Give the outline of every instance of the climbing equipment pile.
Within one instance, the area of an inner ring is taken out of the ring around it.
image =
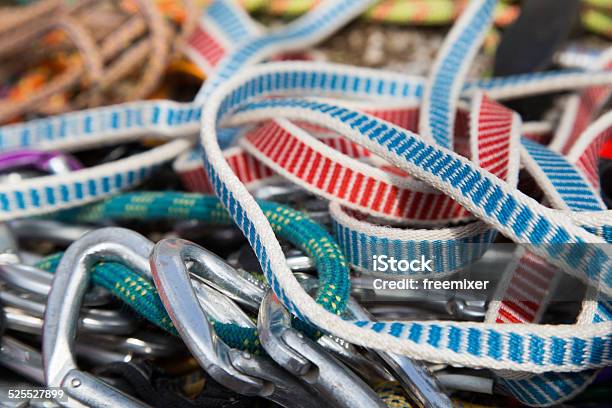
[[[546,13],[556,2],[531,3],[488,0],[327,0],[323,1],[189,0],[37,0],[0,8],[0,366],[0,406],[44,400],[49,406],[280,407],[606,406],[612,387],[612,212],[612,97],[612,2],[605,0],[562,0],[576,15]],[[411,64],[383,68],[386,53],[402,54],[410,41]],[[369,68],[334,62],[334,56],[361,53]],[[519,61],[508,62],[512,46]],[[536,17],[541,27],[524,23]],[[349,47],[334,54],[334,44]]]

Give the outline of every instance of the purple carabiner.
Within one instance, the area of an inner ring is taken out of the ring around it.
[[[60,152],[53,152],[30,150],[20,150],[0,153],[0,172],[5,172],[20,168],[29,167],[46,173],[55,174],[62,174],[83,168],[82,164],[74,157],[68,154]]]

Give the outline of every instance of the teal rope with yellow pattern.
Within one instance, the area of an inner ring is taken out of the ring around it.
[[[233,225],[229,215],[216,197],[198,194],[177,192],[136,192],[115,196],[101,202],[74,209],[67,210],[56,214],[56,219],[71,222],[95,222],[103,220],[195,220],[218,225]],[[338,314],[343,313],[350,292],[349,269],[345,258],[329,233],[302,213],[286,206],[261,200],[259,204],[279,237],[289,242],[306,253],[314,262],[319,275],[319,288],[315,300],[328,311]],[[92,282],[107,289],[148,320],[164,330],[177,334],[152,283],[118,262],[101,262],[94,266],[92,272]],[[214,322],[216,332],[229,346],[256,353],[262,352],[255,329],[240,327],[236,325]],[[43,259],[37,266],[46,270],[54,271],[61,258],[61,253]],[[297,327],[313,336],[319,335],[303,323],[296,322]]]

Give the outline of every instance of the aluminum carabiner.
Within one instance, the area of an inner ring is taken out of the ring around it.
[[[92,230],[92,226],[78,225],[73,225],[51,220],[31,219],[16,219],[8,222],[8,226],[14,235],[20,239],[29,239],[50,241],[55,244],[60,245],[68,245],[77,240],[86,233]]]
[[[19,249],[16,239],[14,235],[6,223],[0,223],[0,265],[18,263],[20,262],[20,259],[18,251]]]
[[[453,406],[450,400],[435,377],[428,370],[426,366],[407,357],[377,350],[371,351],[384,365],[393,376],[395,380],[399,381],[403,388],[419,408],[439,408]],[[347,306],[346,315],[352,319],[357,320],[374,320],[371,314],[360,305],[355,299],[350,297]],[[318,283],[316,279],[306,274],[296,274],[297,279],[307,292],[316,290]]]
[[[51,287],[53,277],[52,273],[30,265],[22,264],[8,264],[4,265],[0,264],[0,280],[13,287],[43,297],[47,297]],[[112,297],[108,291],[98,286],[92,286],[84,296],[83,304],[87,306],[101,306],[109,303]]]
[[[234,324],[243,327],[256,328],[255,324],[249,317],[237,304],[224,294],[220,292],[203,282],[193,278],[191,274],[191,282],[200,306],[208,317],[216,322],[228,324]]]
[[[261,396],[286,407],[317,407],[321,405],[315,396],[310,394],[303,385],[266,357],[253,355],[229,347],[219,338],[199,302],[187,269],[187,263],[198,264],[204,269],[210,262],[210,253],[193,243],[179,239],[164,239],[156,244],[150,259],[154,281],[163,302],[177,330],[200,365],[219,383],[243,395]]]
[[[80,311],[78,323],[79,331],[91,333],[124,335],[132,333],[137,329],[137,322],[134,317],[126,312],[119,309],[115,310],[110,309],[86,308]],[[0,282],[0,302],[6,307],[18,311],[22,314],[31,317],[28,321],[31,323],[27,332],[37,334],[42,330],[42,319],[44,315],[46,306],[46,298],[26,293],[10,288],[5,287]],[[7,318],[7,324],[9,328],[16,328],[11,326],[11,324],[18,322]],[[35,323],[37,318],[40,324]]]
[[[192,278],[196,280],[203,280],[208,284],[231,299],[252,310],[257,311],[267,287],[264,283],[257,280],[250,274],[241,270],[234,268],[222,259],[213,253],[199,246],[201,255],[198,259],[199,262],[194,262],[189,269]]]
[[[446,408],[452,406],[452,402],[439,383],[435,376],[431,374],[426,366],[420,362],[415,361],[405,356],[378,350],[372,350],[380,359],[399,382],[404,390],[414,403],[420,408]],[[347,311],[354,320],[372,320],[372,316],[361,306],[354,299],[350,298],[348,304]]]
[[[40,384],[44,384],[44,374],[42,357],[39,351],[10,336],[5,335],[0,338],[0,365],[8,368],[29,380]]]
[[[88,286],[91,267],[97,261],[108,260],[121,262],[144,276],[149,276],[148,256],[151,252],[153,244],[140,234],[121,228],[103,228],[87,234],[68,247],[58,266],[48,298],[44,319],[42,347],[46,386],[61,387],[70,398],[69,402],[61,404],[70,407],[92,406],[97,407],[146,407],[149,406],[114,388],[93,376],[78,369],[75,359],[75,338],[80,307]]]
[[[371,388],[349,369],[324,350],[322,347],[291,327],[291,315],[279,302],[271,291],[266,294],[262,303],[258,317],[258,329],[262,346],[277,363],[301,379],[335,407],[367,408],[380,407],[387,407]]]

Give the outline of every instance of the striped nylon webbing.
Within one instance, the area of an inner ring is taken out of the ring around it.
[[[262,28],[258,24],[248,17],[242,7],[233,0],[214,0],[204,11],[196,27],[188,39],[185,49],[186,54],[206,73],[212,72],[221,59],[238,43],[252,38],[262,32]]]
[[[216,193],[220,196],[251,241],[262,261],[265,271],[269,272],[272,267],[268,260],[270,256],[266,250],[275,251],[273,243],[265,243],[272,245],[264,250],[265,245],[263,241],[266,237],[256,232],[257,228],[265,229],[265,224],[259,222],[256,228],[249,219],[257,218],[256,208],[240,206],[241,200],[248,201],[249,197],[245,190],[240,190],[240,185],[230,174],[224,173],[220,175],[215,173],[215,168],[221,168],[223,172],[228,169],[223,167],[223,161],[219,161],[214,142],[209,144],[210,138],[203,138],[207,163],[207,170]],[[238,79],[230,80],[228,84],[222,85],[218,92],[226,91],[227,99],[220,98],[206,105],[204,111],[204,135],[214,135],[215,131],[214,118],[220,118],[245,100],[281,89],[287,93],[287,88],[294,89],[300,88],[296,84],[301,81],[298,75],[281,74],[277,72],[260,81],[256,78],[242,75],[246,78],[239,78],[244,82],[239,82]],[[296,112],[290,115],[294,120],[301,108],[300,119],[316,122],[315,115],[305,116],[305,110],[310,108],[328,116],[334,110],[329,109],[323,104],[310,103],[299,101],[266,101],[258,104],[254,103],[243,110],[244,117],[251,115],[251,120],[257,115],[253,113],[259,109],[258,113],[262,113],[267,106],[271,111],[277,107],[275,114],[279,114],[280,108],[285,109],[284,115],[293,108]],[[306,301],[300,303],[299,308],[287,298],[284,288],[280,288],[279,284],[278,296],[297,314],[301,316],[308,305]],[[362,118],[362,128],[372,123],[371,129],[377,125],[375,121],[369,122],[362,116],[348,110],[342,112],[338,109],[335,113],[344,113],[348,116],[353,114],[356,121]],[[310,88],[317,88],[316,75],[311,75],[311,80],[305,72],[303,76]],[[281,270],[274,274],[268,272],[268,278],[273,282],[278,282]],[[524,231],[519,231],[518,226],[514,233],[524,235]],[[576,230],[571,232],[582,236],[583,232]],[[599,241],[592,235],[584,238]],[[318,124],[330,127],[330,122]],[[240,193],[240,201],[233,193]],[[300,296],[297,287],[294,296]],[[565,228],[574,229],[566,225],[562,232],[567,232]],[[308,317],[324,318],[313,314]],[[274,258],[278,255],[282,258],[282,254],[275,253]],[[555,222],[564,223],[560,218]],[[317,122],[325,122],[322,118]],[[383,332],[384,327],[378,326]],[[353,126],[357,126],[353,120]]]
[[[201,52],[200,64],[208,64],[209,78],[196,103],[178,104],[167,101],[142,102],[83,111],[0,128],[0,150],[28,147],[76,149],[94,144],[133,140],[152,133],[168,138],[183,137],[201,130],[205,170],[212,189],[249,240],[276,295],[297,316],[357,344],[410,355],[414,358],[466,366],[541,373],[549,379],[567,372],[579,372],[567,378],[589,377],[587,369],[605,366],[610,362],[610,322],[600,310],[601,322],[582,321],[577,325],[541,326],[532,324],[516,325],[440,322],[347,322],[321,309],[301,288],[286,267],[284,256],[266,219],[242,183],[257,166],[242,150],[224,152],[219,148],[241,132],[219,131],[219,123],[235,126],[274,119],[288,119],[317,142],[326,139],[314,133],[334,133],[337,141],[321,142],[352,159],[351,155],[367,156],[371,167],[400,176],[407,175],[438,191],[479,220],[464,229],[417,229],[425,241],[449,241],[449,234],[473,240],[483,252],[497,231],[528,247],[530,251],[609,294],[612,275],[609,257],[593,245],[582,251],[560,251],[554,244],[566,242],[602,243],[612,230],[609,217],[549,209],[514,188],[519,149],[497,146],[510,152],[507,162],[503,157],[495,171],[508,182],[482,170],[486,141],[485,118],[474,107],[483,105],[480,89],[495,100],[612,83],[612,72],[602,69],[585,72],[573,70],[464,82],[464,73],[490,19],[493,1],[475,0],[460,19],[446,43],[460,42],[443,47],[436,68],[428,80],[393,73],[327,64],[273,63],[249,69],[250,65],[284,51],[315,43],[364,10],[370,2],[330,1],[278,32],[265,33],[228,1],[217,0],[207,14],[212,41],[190,40],[191,54]],[[0,208],[3,220],[79,204],[124,187],[123,178],[137,182],[133,175],[117,176],[117,172],[97,178],[75,173],[74,179],[49,186],[43,181],[0,189]],[[385,120],[395,121],[383,112],[370,112],[383,120],[332,102],[297,99],[260,100],[269,95],[292,97],[310,96],[361,99],[375,104],[392,102],[421,104],[421,126],[429,126],[424,138]],[[331,208],[337,224],[342,224],[351,240],[360,228],[380,243],[397,237],[399,244],[391,247],[414,247],[407,238],[385,235],[368,219],[335,201]],[[455,115],[459,96],[473,99],[469,123],[478,125],[477,137],[462,139],[453,133],[463,119]],[[566,156],[580,168],[590,168],[590,180],[594,179],[594,143],[579,147],[581,137]],[[591,140],[602,140],[600,129],[609,130],[611,119],[605,115],[589,128]],[[513,393],[527,402],[533,395],[529,385],[509,387]],[[365,248],[351,244],[345,247],[346,256],[359,260]],[[521,159],[528,162],[526,151],[538,148],[522,138]],[[546,391],[550,398],[568,393],[562,384]],[[185,151],[186,144],[162,157],[156,156],[155,163]],[[314,172],[315,187],[329,181]],[[250,174],[252,181],[265,180],[267,175]],[[357,210],[371,211],[375,204],[368,202]],[[216,40],[219,49],[201,50]],[[128,163],[124,169],[134,171],[136,160]],[[240,32],[241,41],[227,41]],[[457,154],[464,154],[477,161],[471,161]],[[275,173],[269,166],[261,171]],[[452,261],[458,266],[463,258]]]
[[[242,206],[234,192],[229,189],[228,184],[240,194],[240,201],[252,199],[228,168],[212,138],[215,131],[214,119],[211,124],[206,118],[222,117],[225,112],[234,111],[234,106],[225,99],[225,95],[237,105],[243,105],[236,114],[241,120],[284,116],[290,118],[310,121],[327,126],[364,145],[377,154],[385,156],[385,151],[391,151],[394,155],[387,155],[389,160],[403,169],[426,181],[431,182],[502,232],[519,242],[539,242],[533,237],[542,237],[544,242],[603,242],[603,240],[587,232],[562,215],[548,209],[492,176],[481,172],[471,162],[448,151],[440,150],[423,142],[408,132],[358,112],[319,102],[277,99],[245,104],[239,95],[257,97],[259,88],[264,93],[274,93],[277,87],[301,83],[304,75],[309,83],[320,83],[317,79],[325,73],[286,71],[290,81],[274,81],[268,67],[257,68],[220,88],[220,100],[205,107],[203,137],[205,154],[208,161],[207,169],[216,193],[227,206],[231,214],[255,246],[259,256],[268,261],[272,256],[263,251],[275,251],[273,242],[262,241],[271,235],[261,235],[257,229],[266,227],[265,223],[251,223],[258,215],[256,205]],[[609,273],[609,258],[596,248],[590,247],[576,259],[569,253],[555,254],[554,262],[568,272],[587,280],[594,280]],[[284,263],[262,262],[269,279],[277,284],[281,299],[296,313],[303,316],[307,310],[310,318],[319,325],[328,318],[308,309],[308,297],[300,298],[299,287],[293,295],[300,300],[291,302],[278,281],[282,276]],[[351,340],[362,341],[361,330],[354,330],[342,322],[335,321],[325,329],[337,330],[338,325],[351,333]],[[546,256],[555,253],[552,248],[533,244],[532,250]],[[489,361],[494,366],[519,366],[524,363]],[[401,342],[387,342],[385,346],[402,353]],[[393,324],[381,323],[376,327],[385,333]],[[223,180],[216,172],[210,162],[222,169]],[[542,366],[528,364],[535,371],[542,370]],[[278,247],[279,252],[272,255],[276,259],[284,256]],[[434,170],[441,165],[446,171],[439,173]],[[596,283],[607,291],[605,282]],[[590,329],[603,330],[603,327],[594,326]],[[272,265],[279,270],[271,274]],[[475,182],[465,185],[466,178]],[[208,113],[208,106],[215,108]],[[566,262],[576,266],[570,268]],[[431,358],[438,359],[432,353]]]
[[[558,149],[566,153],[575,146],[582,151],[575,154],[575,166],[563,156],[534,143],[526,143],[523,153],[528,163],[527,168],[545,193],[550,204],[557,208],[575,211],[603,211],[607,209],[598,193],[599,177],[597,170],[597,154],[602,142],[611,135],[597,123],[588,128],[594,114],[610,93],[610,87],[587,88],[578,96],[570,98],[560,127],[551,144],[551,149]],[[538,323],[562,275],[544,260],[526,252],[516,265],[511,265],[494,298],[502,300],[491,302],[485,321],[494,321],[500,323]],[[502,372],[500,382],[521,401],[529,405],[546,406],[560,403],[573,397],[583,390],[597,375],[597,371],[586,371],[582,373],[572,375],[553,373],[537,376],[524,375],[520,378],[507,377]],[[603,322],[611,320],[610,303],[604,299],[587,300],[588,304],[581,312],[577,319],[580,323],[586,321]],[[608,65],[604,59],[602,66]]]
[[[244,208],[241,208],[239,199],[231,196],[234,191],[242,193],[238,188],[232,191],[231,187],[229,188],[222,180],[220,176],[214,173],[214,168],[215,166],[211,157],[210,149],[206,149],[205,152],[208,156],[207,169],[211,177],[212,183],[217,193],[223,198],[225,198],[225,202],[230,208],[234,208],[236,220],[241,217],[243,230],[250,233],[249,237],[253,245],[254,242],[256,249],[261,243],[261,237],[258,241],[259,236],[252,230],[256,229],[247,220],[248,209]],[[284,110],[288,111],[292,109],[299,110],[299,109],[306,110],[309,106],[305,103],[300,103],[300,101],[287,101],[284,106],[279,101],[275,101],[275,103],[269,103],[263,102],[258,104],[254,103],[244,109],[245,117],[251,115],[251,120],[257,116],[252,113],[258,109],[261,112],[267,108],[271,111],[276,107],[276,114]],[[226,94],[230,96],[225,101],[220,98],[219,105],[219,114],[222,115],[239,104],[240,94],[235,90],[232,96],[231,93],[228,89]],[[347,118],[353,115],[359,120],[360,119],[359,115],[354,112],[346,111],[336,108],[336,110],[332,107],[328,108],[322,104],[317,106],[310,106],[313,110],[326,111],[322,113],[330,113],[341,118]],[[243,86],[244,94],[249,96],[243,97],[243,99],[247,99],[258,92],[254,90],[258,85],[255,80],[252,80],[250,88],[246,79],[245,79],[243,83],[248,85]],[[366,132],[376,126],[374,123],[368,130],[368,125],[373,122],[367,122],[367,120],[363,121],[359,130]],[[262,263],[267,273],[266,266],[271,269],[270,265],[266,265],[265,259],[268,255],[265,251],[259,250],[258,255],[263,256]],[[325,126],[331,125],[319,117],[320,121],[316,121],[313,116],[310,120]],[[285,293],[281,290],[279,290],[279,296],[287,305],[287,299]],[[285,116],[296,118],[297,114],[289,114],[288,112],[284,112]],[[288,85],[285,78],[279,78],[278,82],[285,81],[284,85]],[[242,194],[244,201],[248,201],[248,194]],[[239,89],[241,84],[237,81],[236,82],[235,89]],[[204,137],[204,146],[210,148],[210,145],[206,145],[207,140]],[[232,180],[229,176],[224,174],[224,179]],[[274,277],[270,272],[269,274],[268,279],[273,279]],[[208,113],[218,113],[213,108]],[[289,302],[288,307],[298,308],[290,303]],[[274,80],[271,76],[268,80]],[[225,102],[225,106],[221,105]],[[206,130],[213,130],[211,129],[205,129]],[[263,86],[261,83],[259,86]],[[303,120],[304,116],[301,117]],[[227,88],[231,89],[229,86]],[[257,118],[261,119],[262,117]]]
[[[501,300],[492,303],[487,313],[487,321],[494,321],[498,323],[538,323],[561,277],[559,272],[544,260],[526,252],[516,266],[512,265],[504,278],[505,282],[498,289],[495,298]],[[580,170],[567,161],[562,156],[535,144],[529,144],[525,151],[531,163],[528,167],[543,190],[549,192],[549,202],[557,207],[574,211],[599,210],[606,210],[605,206]],[[500,382],[525,404],[543,406],[557,404],[571,398],[584,389],[595,378],[596,372],[587,371],[582,373],[570,375],[558,373],[549,373],[539,376],[524,376],[520,379],[506,378],[502,372]],[[586,301],[596,306],[587,305],[581,312],[578,321],[606,322],[612,318],[609,302],[604,299]]]

